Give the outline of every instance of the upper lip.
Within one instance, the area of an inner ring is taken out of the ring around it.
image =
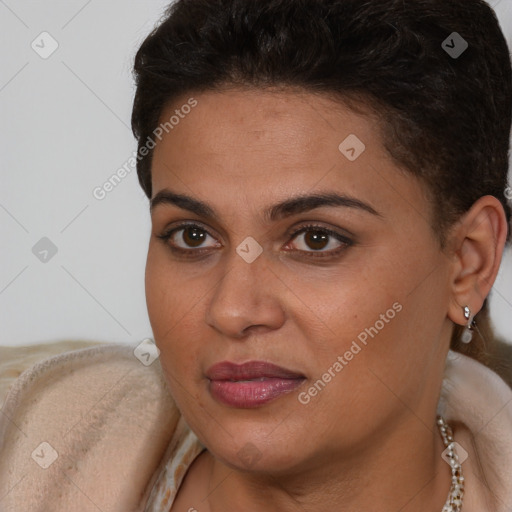
[[[213,365],[207,370],[206,375],[209,380],[229,380],[233,381],[248,380],[262,378],[278,378],[291,379],[304,378],[304,375],[298,373],[265,361],[250,361],[242,364],[238,364],[227,361],[223,361]]]

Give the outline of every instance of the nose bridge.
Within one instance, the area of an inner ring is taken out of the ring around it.
[[[252,325],[265,325],[272,329],[278,327],[283,318],[283,314],[277,294],[277,288],[271,284],[275,276],[268,267],[268,261],[263,251],[255,257],[255,248],[251,241],[244,241],[229,255],[223,275],[218,282],[212,295],[206,313],[206,322],[213,327],[227,335],[238,336],[248,327]]]

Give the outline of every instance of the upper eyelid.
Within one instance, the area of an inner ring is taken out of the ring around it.
[[[287,236],[294,236],[305,231],[310,230],[314,230],[315,228],[319,231],[323,231],[327,232],[330,236],[338,236],[342,238],[350,239],[353,238],[353,235],[340,228],[337,228],[347,233],[345,234],[337,232],[336,228],[333,228],[327,227],[320,224],[312,223],[311,222],[306,224],[299,226],[291,231]]]
[[[164,229],[163,232],[169,234],[174,234],[179,231],[191,227],[197,227],[204,231],[213,238],[217,238],[211,232],[210,228],[208,228],[198,221],[184,221],[186,222],[179,223],[175,226],[169,227],[168,229]]]

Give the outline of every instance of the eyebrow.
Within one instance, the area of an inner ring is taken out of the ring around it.
[[[264,212],[264,220],[272,222],[289,217],[293,215],[312,210],[317,208],[330,206],[351,208],[365,211],[375,216],[382,217],[382,215],[370,205],[360,200],[350,196],[329,192],[320,192],[307,195],[301,195],[287,199],[268,208]],[[150,202],[150,212],[153,212],[157,206],[164,204],[170,204],[191,212],[199,216],[210,219],[219,218],[214,208],[206,203],[183,194],[177,194],[168,189],[161,189]]]

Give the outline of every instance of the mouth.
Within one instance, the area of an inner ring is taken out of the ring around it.
[[[237,408],[253,408],[261,406],[282,396],[294,390],[302,384],[305,379],[304,375],[264,361],[252,361],[239,365],[229,362],[217,363],[208,369],[206,376],[209,380],[209,390],[213,398],[225,405]]]

